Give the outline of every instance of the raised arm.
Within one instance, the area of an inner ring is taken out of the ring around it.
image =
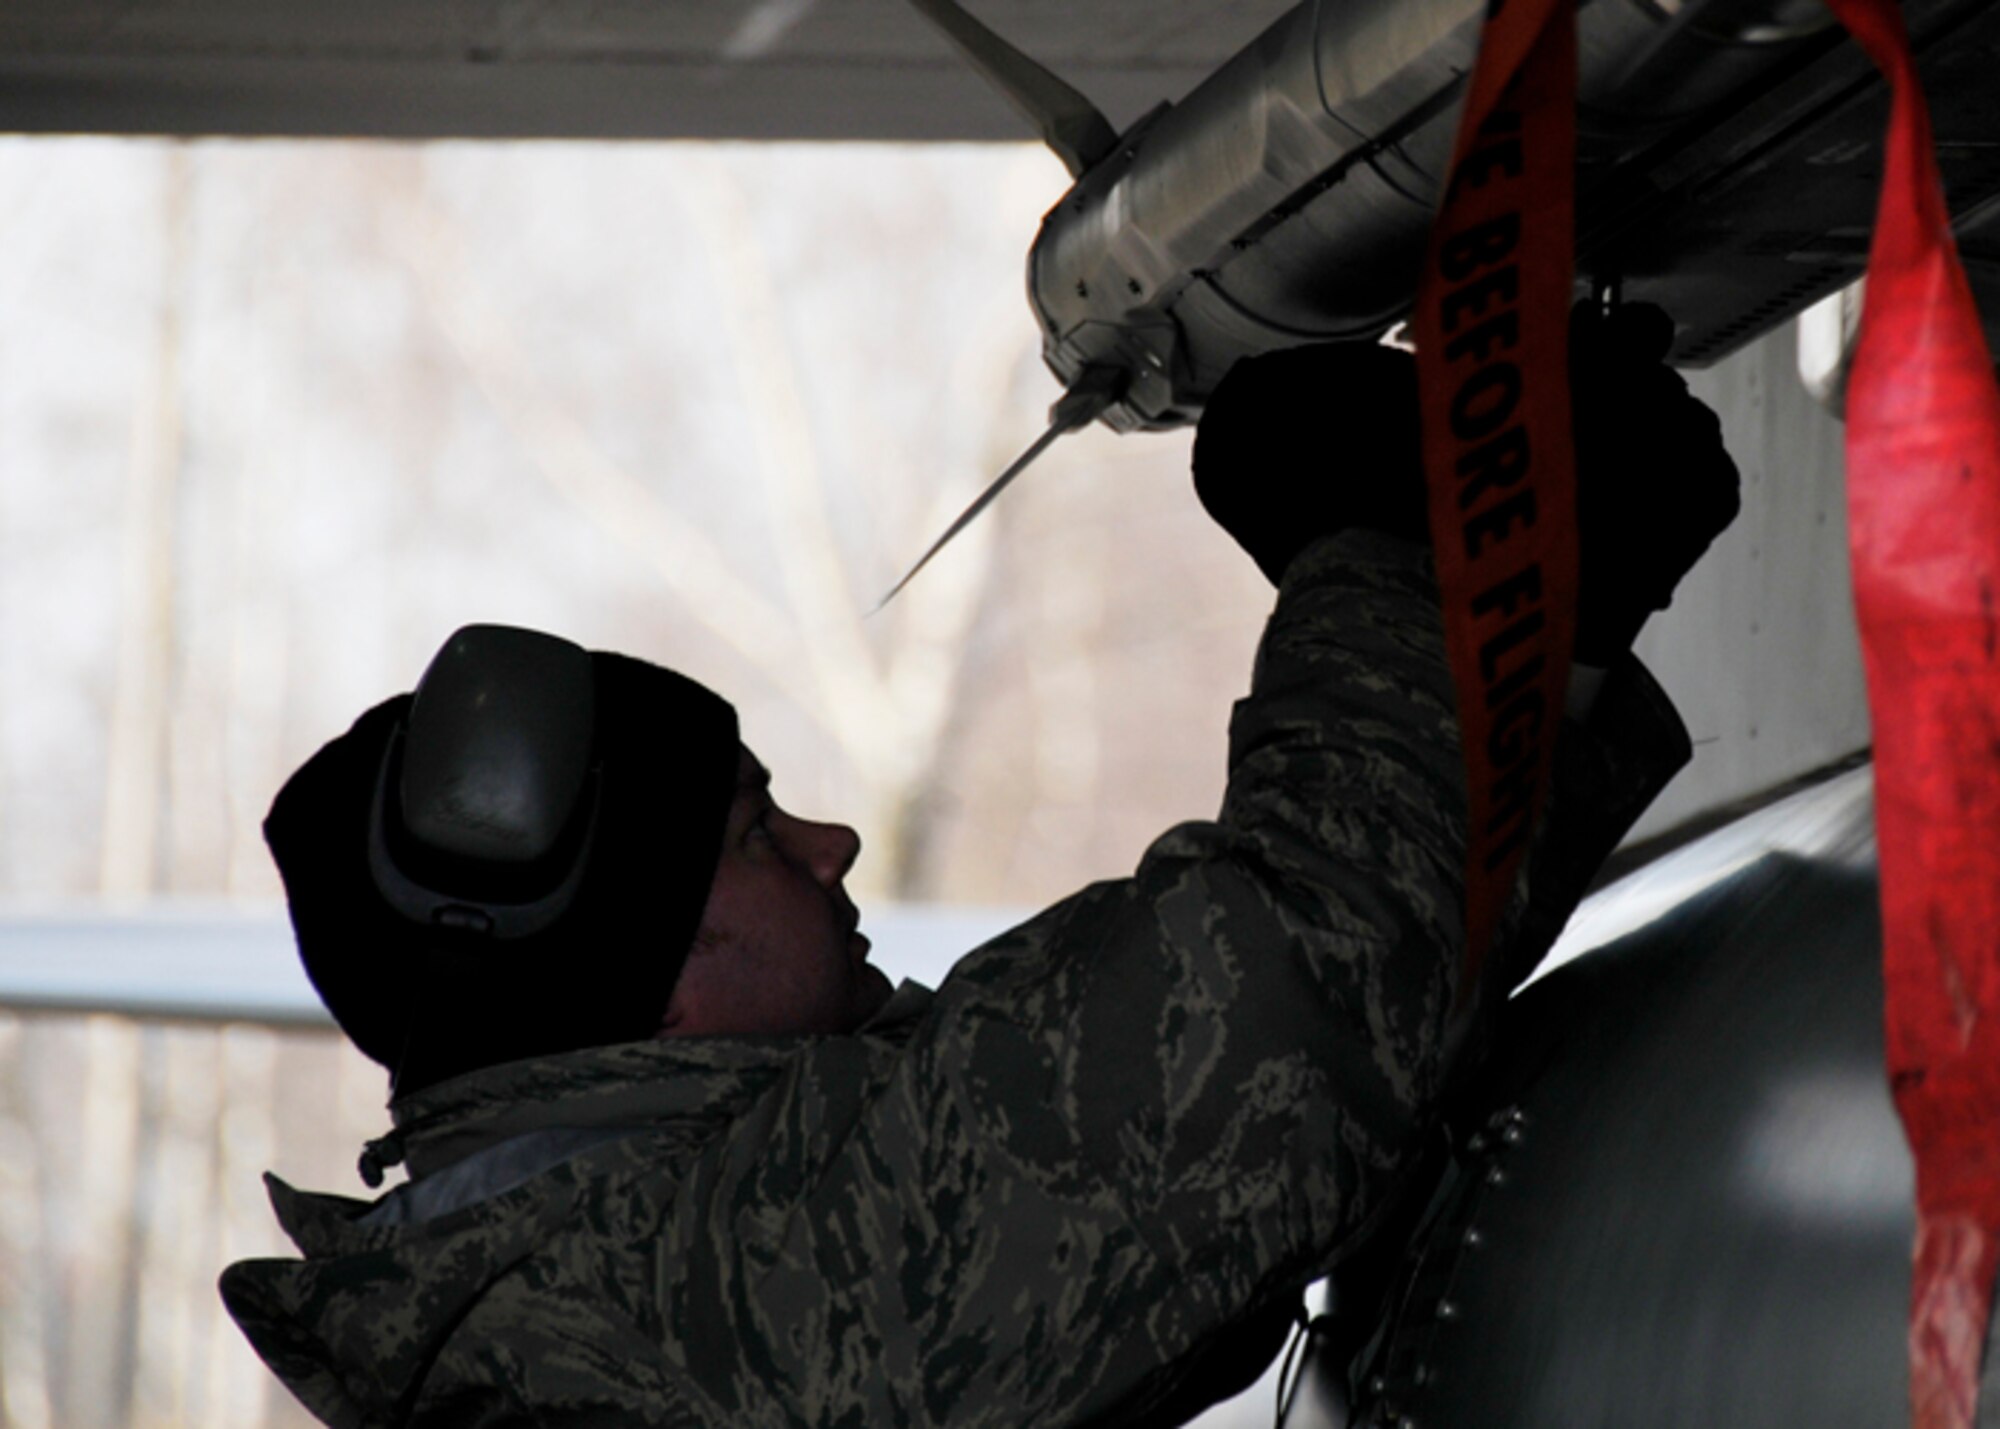
[[[1452,1062],[1450,1031],[1462,960],[1463,777],[1428,554],[1410,530],[1389,531],[1382,519],[1269,522],[1296,547],[1273,563],[1284,579],[1251,685],[1232,722],[1228,792],[1218,819],[1174,828],[1149,849],[1132,877],[1090,887],[965,959],[913,1023],[816,1047],[752,1129],[712,1148],[683,1189],[689,1226],[728,1221],[732,1235],[689,1236],[667,1252],[684,1271],[675,1313],[722,1316],[752,1357],[705,1367],[722,1406],[765,1393],[821,1422],[1079,1423],[1159,1397],[1210,1337],[1306,1281],[1389,1204],[1415,1161]],[[1687,752],[1672,715],[1630,668],[1614,675],[1606,699],[1626,728],[1572,735],[1557,819],[1534,852],[1510,936],[1523,944],[1551,937],[1588,870]],[[1520,972],[1524,953],[1491,960],[1497,979]]]

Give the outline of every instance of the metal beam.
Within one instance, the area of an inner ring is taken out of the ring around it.
[[[0,129],[16,131],[271,136],[992,140],[1033,138],[1013,111],[900,0],[623,0],[486,0],[450,5],[285,3],[263,0],[25,0],[0,9]],[[1164,98],[1178,97],[1289,7],[1288,0],[1100,0],[1086,7],[1033,0],[984,0],[980,17],[1078,87],[1121,126]]]
[[[242,911],[219,906],[165,904],[117,912],[88,907],[0,916],[0,1012],[111,1014],[150,1019],[331,1028],[331,1024],[298,962],[289,925],[280,909]],[[873,960],[893,979],[912,978],[935,986],[960,956],[1027,916],[1025,910],[966,907],[883,906],[864,909],[864,925],[874,944]]]

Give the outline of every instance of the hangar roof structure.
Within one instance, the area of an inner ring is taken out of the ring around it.
[[[1024,125],[928,24],[898,0],[307,0],[19,0],[0,8],[0,129],[16,132],[434,137],[995,140],[1031,137]],[[981,0],[979,17],[1085,92],[1121,127],[1162,99],[1177,98],[1289,8],[1292,0]]]

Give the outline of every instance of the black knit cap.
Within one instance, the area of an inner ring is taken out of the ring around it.
[[[323,1003],[357,1048],[390,1070],[398,1096],[484,1065],[649,1037],[655,1031],[694,937],[714,875],[736,783],[739,743],[735,710],[712,691],[670,670],[616,654],[591,652],[588,663],[594,692],[589,759],[595,774],[595,826],[573,900],[546,926],[525,936],[497,940],[472,930],[412,920],[386,900],[369,868],[371,819],[386,755],[409,719],[413,697],[400,695],[370,710],[299,769],[277,795],[263,830],[282,877],[302,962]]]

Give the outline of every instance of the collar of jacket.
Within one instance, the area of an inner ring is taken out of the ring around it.
[[[507,1140],[544,1129],[643,1128],[671,1125],[690,1130],[727,1123],[785,1072],[804,1040],[798,1037],[676,1038],[598,1047],[488,1067],[427,1087],[390,1105],[394,1131],[379,1143],[383,1165],[406,1160],[411,1178],[421,1178]],[[861,1029],[859,1034],[903,1042],[931,1001],[930,990],[906,980],[885,1007]]]

